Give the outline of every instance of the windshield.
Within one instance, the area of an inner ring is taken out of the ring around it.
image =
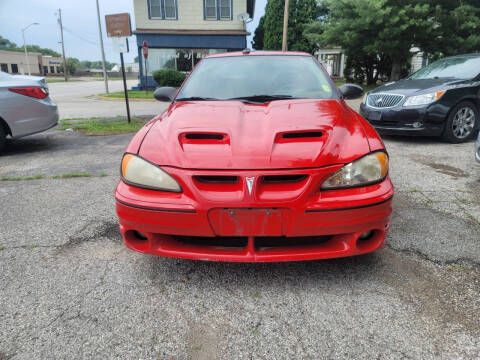
[[[467,57],[461,58],[448,58],[439,60],[423,68],[410,76],[410,79],[421,79],[444,78],[472,79],[480,73],[480,57]]]
[[[202,61],[192,73],[178,95],[176,99],[194,99],[222,100],[248,98],[258,98],[263,97],[266,101],[284,98],[306,98],[327,99],[334,98],[336,95],[327,76],[313,58],[308,56],[276,55],[254,55],[250,56],[236,56],[207,58]]]

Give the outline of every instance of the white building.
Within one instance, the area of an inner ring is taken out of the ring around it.
[[[144,87],[144,61],[141,48],[144,41],[148,42],[149,50],[147,65],[148,84],[155,84],[151,76],[154,71],[161,69],[170,68],[182,71],[190,71],[195,64],[206,55],[211,53],[241,50],[247,47],[246,36],[250,34],[246,31],[245,23],[238,19],[238,15],[246,13],[253,18],[254,12],[255,0],[134,0],[135,22],[137,27],[134,31],[137,41],[138,54],[140,61],[140,72],[141,86]]]
[[[1,71],[13,74],[28,74],[29,72],[33,75],[37,75],[60,74],[60,67],[62,63],[62,58],[53,57],[34,52],[28,52],[28,56],[26,57],[24,52],[0,50],[0,69]]]
[[[341,47],[334,47],[330,48],[319,49],[314,54],[330,75],[335,78],[344,78],[344,74],[345,64],[346,57],[344,51]]]

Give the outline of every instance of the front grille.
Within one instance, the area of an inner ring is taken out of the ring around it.
[[[262,176],[264,177],[262,179],[264,183],[273,183],[294,182],[299,182],[305,179],[308,176],[301,174],[297,174],[299,175],[270,175]]]
[[[197,175],[193,177],[198,181],[206,183],[235,183],[239,180],[237,176],[233,176],[225,175],[226,176],[220,175]]]
[[[248,241],[248,237],[220,236],[213,237],[191,236],[182,236],[176,235],[172,237],[177,241],[185,244],[205,246],[220,247],[239,248],[243,248],[247,246]]]
[[[394,107],[401,103],[405,96],[397,94],[379,93],[376,93],[368,95],[367,100],[367,105],[374,108],[389,108]]]
[[[296,237],[274,236],[264,236],[254,237],[255,248],[260,249],[302,246],[311,246],[323,244],[329,241],[334,236],[328,235],[323,235],[321,236],[306,236]],[[248,241],[248,236],[218,236],[214,237],[192,236],[184,236],[174,235],[173,238],[177,241],[184,244],[211,247],[242,248],[247,247]]]
[[[396,121],[381,120],[379,121],[373,120],[369,120],[370,124],[374,126],[397,126],[398,122]]]
[[[329,235],[324,235],[322,236],[311,236],[293,237],[277,236],[273,236],[255,237],[255,246],[258,248],[265,248],[274,247],[272,248],[283,247],[317,245],[325,243],[329,241],[333,237]]]

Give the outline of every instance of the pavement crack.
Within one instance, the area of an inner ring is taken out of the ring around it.
[[[66,251],[79,245],[86,242],[96,241],[100,239],[106,239],[115,240],[120,239],[120,234],[117,222],[111,222],[105,221],[99,226],[94,227],[92,231],[88,231],[92,224],[93,223],[88,223],[77,232],[77,234],[70,236],[67,242],[61,245],[57,246],[59,252]]]
[[[473,267],[480,269],[480,263],[472,259],[464,257],[461,257],[450,260],[441,260],[435,259],[417,249],[407,248],[402,249],[393,247],[393,246],[387,243],[385,246],[393,251],[402,253],[408,255],[412,256],[416,256],[422,259],[435,264],[443,266],[450,265],[467,264]]]

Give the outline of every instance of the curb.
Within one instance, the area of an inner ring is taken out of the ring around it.
[[[120,98],[114,98],[98,95],[94,95],[92,96],[88,96],[86,97],[92,99],[96,100],[115,101],[125,101],[125,99],[124,97]],[[143,99],[133,98],[129,98],[129,101],[138,102],[145,102],[143,101],[151,102],[155,102],[158,100],[154,99]]]

